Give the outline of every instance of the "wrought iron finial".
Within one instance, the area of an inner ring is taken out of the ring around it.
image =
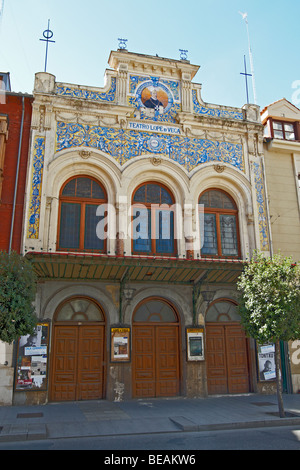
[[[46,46],[45,61],[45,71],[44,69],[45,73],[47,69],[48,48],[49,41],[50,42],[54,43],[56,42],[50,39],[53,37],[53,32],[49,29],[50,27],[50,18],[48,21],[48,29],[46,29],[43,33],[43,35],[44,39],[40,39],[40,41],[42,41],[46,42]]]
[[[180,53],[180,59],[183,60],[187,60],[187,56],[188,50],[185,50],[179,49]]]
[[[126,50],[127,48],[127,44],[128,40],[126,40],[128,39],[118,38],[119,44],[119,49]]]

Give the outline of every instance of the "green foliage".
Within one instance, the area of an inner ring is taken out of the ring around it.
[[[256,340],[261,344],[275,342],[280,340],[285,341],[300,339],[300,271],[299,266],[295,265],[291,258],[284,258],[279,254],[275,255],[271,258],[267,258],[256,252],[251,261],[247,263],[242,274],[239,278],[237,285],[239,291],[241,291],[241,297],[239,309],[243,325],[248,335]]]
[[[0,339],[4,342],[11,343],[20,336],[28,334],[32,334],[37,321],[33,304],[35,299],[36,285],[36,278],[31,265],[25,258],[14,252],[10,254],[4,252],[0,252]]]

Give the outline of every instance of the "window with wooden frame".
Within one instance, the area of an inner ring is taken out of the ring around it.
[[[239,235],[238,222],[238,212],[237,207],[234,201],[228,194],[221,190],[210,189],[204,192],[199,198],[200,210],[199,208],[200,220],[201,231],[205,234],[201,251],[202,256],[219,257],[227,257],[236,258],[240,257]]]
[[[277,139],[290,140],[296,140],[295,129],[294,124],[289,122],[275,121],[274,119],[272,122],[272,127],[273,137]]]
[[[132,203],[132,213],[133,221],[132,226],[133,230],[132,239],[132,250],[134,254],[156,254],[173,256],[176,252],[176,245],[174,237],[174,208],[173,210],[174,199],[169,190],[161,184],[149,182],[138,187],[133,194]]]
[[[104,231],[104,227],[96,232],[97,226],[106,215],[103,209],[101,212],[102,216],[97,215],[97,209],[102,204],[107,204],[107,198],[105,190],[99,182],[92,178],[85,176],[78,176],[67,181],[61,189],[59,204],[58,243],[58,250],[79,251],[87,251],[106,252],[106,239]]]

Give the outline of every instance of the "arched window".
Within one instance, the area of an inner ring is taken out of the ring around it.
[[[133,232],[132,236],[133,240],[133,253],[148,254],[174,255],[176,250],[174,236],[174,211],[172,206],[174,202],[173,196],[163,185],[156,183],[147,183],[138,187],[134,193],[132,202],[133,218]]]
[[[236,321],[240,322],[241,318],[238,312],[237,305],[231,301],[226,299],[221,299],[215,302],[210,305],[206,314],[206,322],[221,322]]]
[[[154,298],[152,299],[148,299],[144,301],[140,304],[135,312],[134,317],[134,322],[145,322],[174,323],[178,322],[177,314],[172,306],[167,302],[163,300]]]
[[[232,257],[240,257],[238,225],[238,213],[236,205],[232,198],[227,194],[220,190],[207,190],[199,197],[200,211],[200,226],[204,224],[204,238],[201,250],[201,254],[205,256]],[[203,212],[203,205],[204,207],[204,215]]]
[[[107,203],[107,197],[105,191],[100,183],[89,177],[83,176],[78,176],[65,183],[61,190],[59,208],[58,241],[58,249],[72,251],[91,251],[104,252],[106,248],[106,244],[104,228],[96,231],[97,226],[104,217],[104,209],[101,216],[97,215],[97,209],[99,205]]]
[[[73,322],[79,322],[77,321],[86,322],[104,322],[105,320],[103,313],[99,306],[93,301],[87,298],[83,297],[74,297],[61,304],[55,315],[55,322],[66,322],[64,321]]]

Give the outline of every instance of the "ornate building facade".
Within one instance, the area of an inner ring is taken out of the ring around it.
[[[40,322],[34,346],[20,344],[17,359],[14,402],[23,403],[101,398],[116,400],[135,398],[174,396],[198,397],[218,393],[240,393],[262,390],[257,373],[255,343],[244,335],[237,312],[236,280],[242,269],[243,262],[256,248],[270,254],[270,232],[264,175],[263,130],[258,106],[250,105],[236,108],[207,104],[201,98],[201,85],[193,82],[199,67],[186,60],[174,60],[133,53],[120,49],[110,54],[105,87],[95,88],[57,82],[55,76],[45,73],[36,73],[31,131],[32,137],[26,195],[24,254],[32,261],[39,278],[36,310]]]

